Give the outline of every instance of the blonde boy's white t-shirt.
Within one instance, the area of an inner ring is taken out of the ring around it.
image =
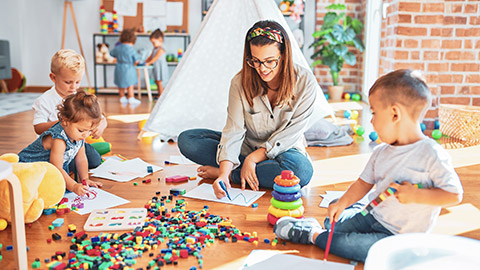
[[[360,177],[365,182],[376,185],[376,189],[368,199],[373,200],[387,189],[391,183],[407,181],[413,184],[421,184],[423,188],[438,188],[453,193],[463,195],[463,189],[459,178],[452,165],[450,155],[438,143],[428,137],[412,144],[399,146],[384,144],[377,146]],[[422,204],[401,204],[394,195],[389,197],[372,209],[372,214],[382,225],[393,233],[431,232],[442,207]]]
[[[48,90],[35,100],[32,106],[34,113],[33,125],[36,125],[42,123],[54,121],[58,121],[58,113],[57,106],[63,102],[63,98],[58,94],[54,86]]]

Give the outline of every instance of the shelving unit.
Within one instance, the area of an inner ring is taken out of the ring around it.
[[[119,34],[117,33],[104,34],[100,33],[93,33],[93,51],[97,51],[96,47],[98,43],[106,43],[110,44],[110,49],[112,49],[119,38]],[[110,66],[115,66],[115,63],[100,63],[96,62],[95,54],[93,54],[94,72],[94,84],[95,90],[98,94],[99,90],[97,80],[97,67],[102,68],[103,76],[103,87],[104,89],[108,88],[107,77],[107,68]],[[184,54],[190,42],[190,35],[187,33],[164,33],[165,41],[170,38],[183,39],[183,50]],[[137,38],[149,38],[150,34],[146,33],[137,33]],[[178,62],[168,62],[168,66],[172,66],[173,67],[177,66]]]

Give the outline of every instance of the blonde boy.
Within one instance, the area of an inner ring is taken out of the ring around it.
[[[328,207],[328,216],[325,221],[325,227],[330,229],[330,220],[336,220],[331,246],[331,252],[339,256],[359,261],[365,261],[369,249],[376,241],[395,234],[417,232],[431,232],[442,207],[459,203],[462,199],[463,189],[460,181],[451,163],[448,153],[436,142],[423,134],[419,125],[432,100],[429,88],[416,72],[409,70],[397,70],[379,78],[371,88],[369,94],[369,101],[372,113],[372,123],[383,143],[375,148],[370,159],[361,175],[338,201]],[[325,250],[328,237],[328,232],[321,228],[317,220],[310,218],[301,220],[285,217],[277,221],[274,231],[280,238],[302,243],[312,243]],[[359,200],[369,192],[375,184],[376,189],[369,197],[371,201],[391,186],[397,190],[394,196],[388,197],[365,215],[358,213],[349,216],[344,210]],[[415,184],[421,184],[421,189],[414,187]]]
[[[34,111],[34,116],[33,123],[35,132],[39,135],[46,131],[58,121],[58,113],[57,106],[63,102],[63,99],[69,95],[76,93],[85,72],[85,60],[81,55],[70,49],[62,49],[55,53],[51,60],[51,73],[48,75],[55,85],[36,99],[32,107]],[[101,157],[92,146],[86,144],[85,148],[90,169],[96,167],[101,163]],[[107,125],[107,119],[103,118],[98,127],[92,133],[93,138],[98,138],[102,136],[103,132]]]

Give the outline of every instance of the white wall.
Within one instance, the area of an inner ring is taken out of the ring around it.
[[[50,60],[53,55],[61,46],[62,25],[64,4],[64,0],[0,0],[0,39],[6,39],[10,41],[11,61],[12,66],[18,69],[25,74],[28,86],[47,86],[52,84],[48,76],[50,68]],[[99,18],[99,12],[100,0],[81,0],[72,1],[82,43],[92,86],[93,84],[93,57],[94,53],[92,36],[94,32],[99,32],[100,25]],[[199,27],[201,20],[201,0],[190,0],[189,15],[189,29],[192,37]],[[68,9],[66,29],[65,46],[80,52],[70,11]],[[81,86],[87,86],[86,75]]]

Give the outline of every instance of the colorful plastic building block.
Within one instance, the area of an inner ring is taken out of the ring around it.
[[[56,219],[52,222],[52,225],[55,227],[61,227],[64,223],[64,219],[62,218],[58,218]]]
[[[153,173],[153,167],[151,166],[147,166],[147,172],[149,173]]]
[[[258,203],[254,203],[250,206],[253,208],[257,208],[258,207]]]
[[[168,182],[175,182],[173,183],[188,181],[189,179],[189,177],[188,176],[184,176],[176,175],[177,176],[166,177],[165,181]]]

